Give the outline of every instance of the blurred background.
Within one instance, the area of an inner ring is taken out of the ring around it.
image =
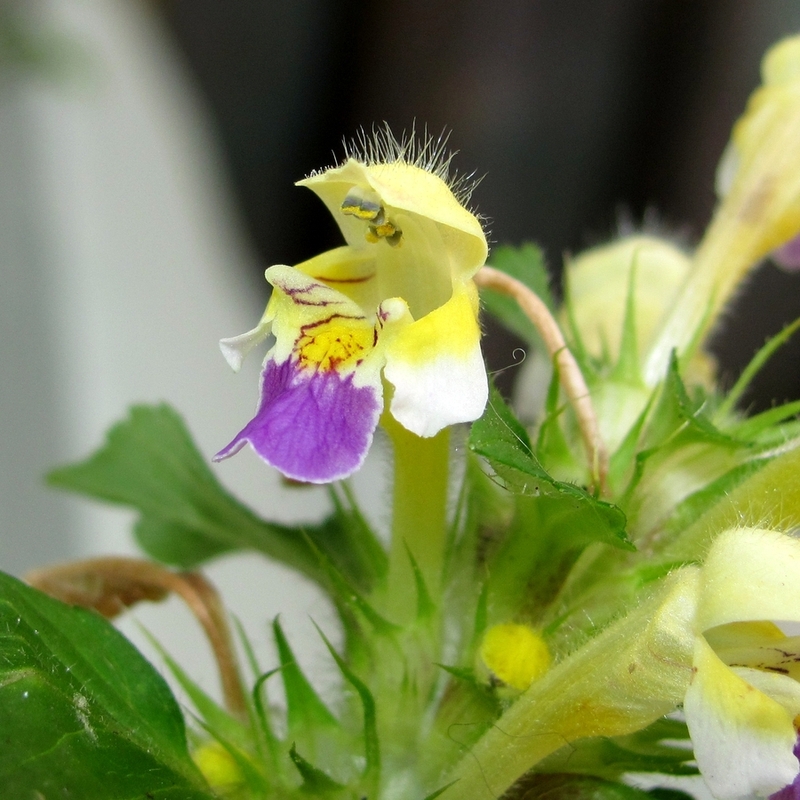
[[[698,240],[714,206],[714,170],[735,119],[758,80],[759,59],[771,42],[800,29],[800,0],[495,0],[398,0],[382,3],[294,0],[0,0],[0,368],[0,568],[18,574],[34,565],[89,554],[133,551],[127,514],[99,509],[41,488],[47,467],[85,456],[132,402],[167,400],[183,412],[203,451],[211,456],[248,420],[256,400],[258,359],[233,377],[217,350],[216,339],[251,328],[266,302],[265,266],[296,263],[338,243],[335,225],[312,194],[291,184],[342,155],[342,140],[385,120],[395,129],[449,130],[457,170],[484,176],[472,199],[499,243],[540,242],[557,283],[563,255],[606,240],[620,230],[644,226],[668,233],[690,246]],[[766,337],[800,314],[800,280],[766,263],[743,292],[715,346],[724,376],[734,377]],[[236,493],[274,519],[318,518],[327,506],[323,491],[291,490],[247,453],[216,468]],[[233,557],[214,567],[214,579],[237,588],[228,601],[245,617],[258,591],[258,624],[277,613],[286,574]],[[800,341],[794,340],[761,375],[746,402],[757,407],[800,396]],[[511,365],[515,343],[491,330],[486,346],[494,369]],[[300,585],[294,605],[303,618],[319,602]],[[381,473],[380,450],[371,457]]]

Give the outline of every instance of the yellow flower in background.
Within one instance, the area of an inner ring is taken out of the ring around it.
[[[220,343],[224,354],[235,370],[249,350],[272,333],[276,342],[264,361],[260,402],[255,417],[216,458],[228,458],[248,442],[259,456],[291,478],[312,482],[326,482],[348,476],[363,463],[383,407],[383,377],[392,387],[389,412],[407,431],[429,438],[448,425],[475,420],[483,412],[489,391],[480,345],[477,290],[471,278],[485,262],[488,248],[480,220],[465,207],[469,188],[447,180],[449,159],[443,156],[443,143],[398,143],[387,130],[379,133],[367,152],[299,182],[322,198],[337,223],[347,244],[292,267],[277,265],[265,272],[274,292],[263,318],[254,330]]]
[[[800,232],[800,35],[782,40],[768,51],[762,63],[762,86],[753,93],[744,114],[735,125],[730,142],[719,167],[718,186],[722,200],[693,260],[692,272],[648,356],[645,378],[648,385],[654,385],[663,378],[672,350],[677,347],[680,353],[697,345],[717,319],[749,270],[768,254],[782,248],[785,262],[791,265],[799,245],[796,240]]]
[[[800,125],[800,36],[784,39],[769,50],[762,62],[762,85],[751,97],[746,111],[733,128],[731,140],[718,168],[717,189],[720,196],[736,206],[740,225],[745,229],[755,229],[756,235],[750,243],[753,259],[757,260],[794,238],[800,231],[800,173],[797,154]]]

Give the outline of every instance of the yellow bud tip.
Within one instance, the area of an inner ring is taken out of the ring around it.
[[[493,626],[485,634],[479,649],[481,659],[492,675],[505,684],[520,691],[524,691],[536,680],[543,676],[550,667],[551,659],[549,648],[539,632],[526,625],[513,623],[506,623]]]
[[[793,36],[780,41],[767,52],[762,63],[762,79],[765,84],[775,85],[794,81],[800,79],[800,36]]]
[[[228,751],[218,742],[213,741],[200,746],[193,754],[193,758],[201,772],[212,788],[228,787],[242,783],[243,778],[238,766]]]

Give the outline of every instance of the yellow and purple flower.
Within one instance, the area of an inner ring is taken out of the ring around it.
[[[485,262],[488,245],[479,219],[464,206],[468,193],[447,183],[448,162],[437,145],[395,141],[387,131],[380,134],[365,156],[350,157],[342,164],[298,182],[318,194],[336,220],[347,244],[292,267],[277,265],[265,271],[274,293],[256,329],[220,343],[225,357],[236,371],[249,350],[272,334],[276,340],[264,361],[259,404],[255,416],[214,459],[219,460],[234,454],[247,442],[261,458],[295,480],[320,483],[344,478],[361,466],[384,408],[384,380],[391,386],[388,410],[401,425],[418,436],[429,437],[452,424],[474,420],[482,413],[487,399],[487,379],[480,348],[477,290],[471,278]]]

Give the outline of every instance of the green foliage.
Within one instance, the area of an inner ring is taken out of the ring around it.
[[[364,723],[364,758],[365,764],[362,774],[364,785],[364,790],[368,796],[376,794],[379,788],[381,764],[380,747],[376,719],[376,704],[372,693],[365,683],[353,672],[331,644],[327,637],[317,628],[320,635],[346,681],[354,688],[362,704]]]
[[[560,773],[569,772],[616,780],[631,772],[645,773],[650,772],[671,775],[685,776],[698,774],[685,722],[665,718],[634,734],[615,738],[591,738],[579,741],[562,749],[543,761],[537,768],[537,772]]]
[[[556,501],[553,511],[561,509],[571,517],[570,527],[562,533],[573,543],[583,545],[596,541],[627,549],[631,547],[625,532],[625,517],[621,510],[613,505],[595,498],[583,489],[572,484],[556,480],[550,476],[534,454],[528,434],[493,386],[486,412],[473,426],[468,443],[472,450],[485,458],[507,489],[515,495],[533,498],[548,498]]]
[[[490,622],[519,617],[532,621],[541,620],[547,606],[556,595],[576,559],[587,545],[597,542],[628,550],[632,548],[625,531],[626,517],[618,507],[596,498],[575,485],[554,479],[545,469],[534,454],[528,434],[493,387],[486,412],[473,426],[469,441],[471,449],[484,457],[504,486],[515,497],[514,513],[505,530],[485,553],[488,575]]]
[[[322,770],[316,767],[298,753],[294,743],[289,752],[290,757],[302,779],[304,792],[312,795],[325,796],[342,792],[346,788],[334,780]]]
[[[162,800],[209,800],[213,796],[188,754],[182,715],[165,682],[126,639],[94,612],[69,607],[32,589],[6,575],[0,574],[0,729],[3,733],[3,746],[0,750],[0,783],[5,797],[72,796],[87,800],[130,800],[147,797]]]
[[[141,515],[134,531],[140,545],[151,557],[171,565],[189,569],[225,552],[241,549],[254,549],[301,572],[324,585],[328,579],[316,551],[322,551],[354,584],[368,588],[385,570],[385,556],[373,534],[359,514],[339,500],[334,514],[319,526],[289,527],[263,521],[223,488],[196,447],[179,413],[164,405],[132,407],[129,418],[110,429],[105,446],[81,463],[56,469],[48,475],[49,484],[135,509]]]
[[[278,619],[273,620],[273,632],[282,669],[281,674],[286,694],[288,727],[291,735],[306,735],[322,729],[339,727],[337,721],[321,700],[300,668]]]
[[[776,351],[787,342],[800,326],[800,319],[786,326],[776,335],[770,338],[751,360],[742,373],[721,404],[717,413],[721,417],[731,413],[754,378]]]

